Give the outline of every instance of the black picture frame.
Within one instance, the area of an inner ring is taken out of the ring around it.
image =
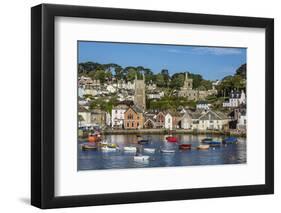
[[[206,198],[216,198],[220,197],[270,194],[274,193],[274,20],[269,18],[231,16],[185,13],[141,10],[119,9],[96,7],[74,6],[46,4],[42,4],[31,8],[31,103],[31,195],[31,204],[37,207],[45,209],[50,208],[85,206],[130,203],[150,202],[176,200]],[[54,62],[55,58],[54,35],[54,21],[57,16],[69,17],[92,18],[139,21],[170,23],[195,24],[206,25],[231,26],[257,28],[264,28],[266,33],[265,63],[266,106],[265,115],[266,113],[265,158],[265,184],[257,185],[235,186],[230,186],[210,188],[186,189],[121,193],[66,196],[57,197],[54,195],[55,183],[55,162],[54,157],[55,143],[55,107]]]

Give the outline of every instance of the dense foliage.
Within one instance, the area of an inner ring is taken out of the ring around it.
[[[119,65],[110,63],[111,64],[102,64],[91,62],[86,62],[84,63],[80,63],[78,67],[78,72],[79,76],[85,75],[91,77],[91,78],[100,80],[103,84],[107,79],[111,79],[114,77],[118,80],[130,81],[134,80],[136,75],[140,79],[142,78],[142,74],[144,74],[146,83],[155,83],[159,87],[166,87],[171,88],[178,89],[183,86],[183,84],[185,77],[185,73],[189,71],[180,72],[170,75],[168,69],[162,69],[160,73],[155,73],[151,71],[151,69],[140,66],[135,67],[133,66],[129,66],[124,68]],[[193,79],[193,89],[199,88],[205,90],[211,89],[212,85],[211,81],[207,80],[204,80],[202,76],[198,74],[194,74],[189,72],[189,78]]]

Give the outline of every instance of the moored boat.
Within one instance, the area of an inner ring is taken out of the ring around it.
[[[144,148],[143,151],[147,153],[155,153],[155,148]]]
[[[179,147],[179,149],[184,150],[192,149],[191,148],[191,144],[180,144]]]
[[[149,140],[147,139],[142,139],[137,141],[139,142],[137,143],[142,144],[148,144],[149,142]]]
[[[175,143],[177,142],[177,138],[173,136],[170,136],[166,137],[166,139],[168,142]]]
[[[173,149],[160,149],[160,152],[165,153],[175,153],[175,150]]]
[[[228,137],[223,140],[223,144],[236,144],[238,141],[239,140],[235,137],[233,136],[229,136],[231,137]]]
[[[200,145],[196,148],[200,150],[205,150],[209,149],[210,145]]]
[[[200,141],[203,143],[208,143],[212,142],[213,139],[209,137],[205,138]]]
[[[81,145],[81,147],[83,151],[92,150],[97,150],[97,146],[94,144],[85,144]]]
[[[137,152],[137,148],[135,147],[125,147],[124,146],[123,151],[128,152]]]
[[[205,150],[206,150],[210,148],[210,145],[200,145],[196,147],[198,148],[196,149]]]
[[[101,147],[101,151],[104,152],[114,152],[118,150],[117,148],[111,148],[107,146],[103,147]]]
[[[134,160],[137,161],[145,161],[149,160],[149,156],[143,155],[141,156],[134,156]]]
[[[210,141],[212,142],[208,143],[211,147],[216,147],[221,145],[221,142],[219,141]]]
[[[106,147],[113,148],[117,148],[119,146],[117,144],[111,143],[106,145],[108,146]]]

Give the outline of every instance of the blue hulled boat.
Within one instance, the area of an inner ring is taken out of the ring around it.
[[[224,144],[236,144],[238,141],[236,137],[232,136],[225,138],[223,141]]]

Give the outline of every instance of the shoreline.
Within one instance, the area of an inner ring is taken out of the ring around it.
[[[228,131],[208,130],[201,131],[199,130],[191,130],[177,129],[173,130],[161,129],[137,129],[133,130],[115,129],[106,129],[108,130],[103,130],[102,129],[101,134],[106,135],[118,135],[122,134],[129,135],[137,135],[148,134],[146,135],[157,134],[162,135],[169,134],[171,131],[171,134],[181,134],[200,135],[209,134],[213,135],[217,135],[234,136],[247,138],[245,133],[241,133]]]

